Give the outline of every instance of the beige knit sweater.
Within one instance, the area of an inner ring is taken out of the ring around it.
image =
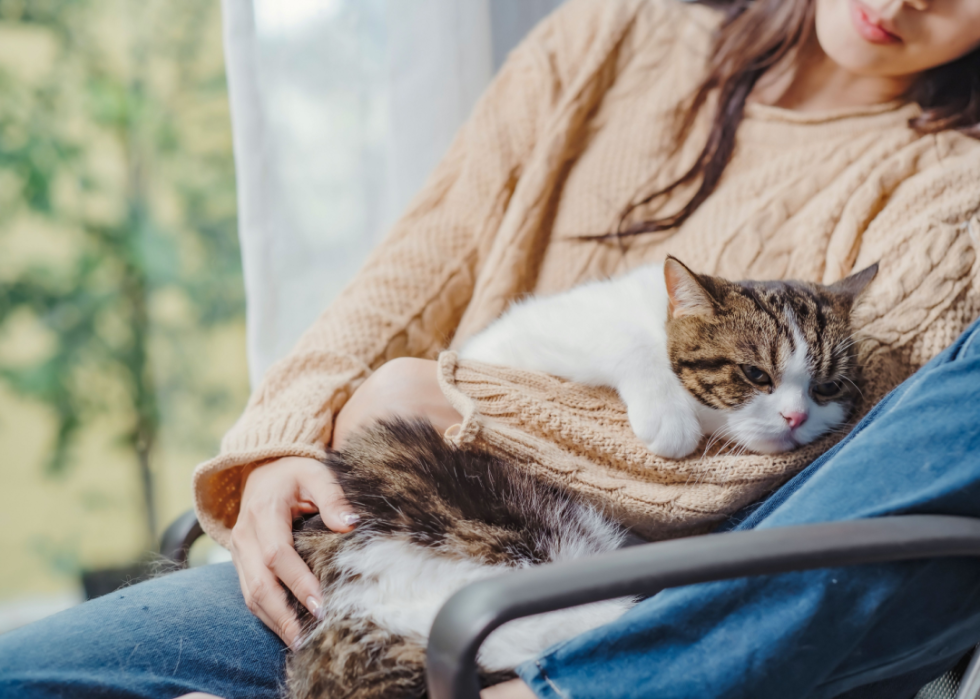
[[[559,291],[586,280],[613,275],[673,253],[695,269],[736,279],[795,278],[829,283],[877,260],[882,268],[859,313],[871,403],[945,347],[980,313],[980,143],[955,133],[921,137],[906,126],[919,107],[895,104],[836,113],[807,114],[750,104],[738,134],[736,152],[716,192],[682,228],[667,235],[645,235],[623,245],[575,240],[578,235],[611,231],[628,203],[671,181],[694,156],[702,140],[696,132],[672,159],[669,114],[699,80],[718,18],[711,10],[670,0],[570,0],[515,50],[426,186],[353,282],[306,333],[292,353],[272,368],[223,442],[220,456],[200,465],[193,476],[197,510],[206,531],[224,545],[238,514],[242,466],[285,455],[323,458],[334,416],[360,382],[385,361],[402,356],[439,357],[441,388],[465,419],[449,436],[459,443],[478,443],[512,456],[520,467],[584,493],[653,538],[696,533],[779,485],[830,445],[832,438],[781,456],[711,454],[675,461],[655,457],[631,434],[622,403],[612,390],[588,388],[550,377],[459,361],[451,349],[490,322],[522,293]],[[689,192],[679,192],[661,213],[679,204]]]

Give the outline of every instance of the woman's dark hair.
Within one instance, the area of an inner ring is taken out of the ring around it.
[[[676,142],[681,144],[690,133],[699,114],[710,103],[714,104],[708,136],[703,148],[691,168],[669,185],[630,204],[624,212],[614,233],[593,238],[622,238],[644,233],[670,230],[682,225],[714,191],[733,153],[737,129],[742,119],[746,100],[760,77],[772,66],[801,47],[809,38],[814,26],[814,0],[714,0],[703,3],[722,9],[726,14],[716,36],[706,76],[688,101],[678,109]],[[923,73],[905,97],[922,106],[922,114],[910,121],[910,127],[924,134],[953,129],[980,139],[980,48],[962,57]],[[663,198],[681,186],[694,184],[698,187],[688,202],[675,213],[626,226],[626,221],[637,208]]]

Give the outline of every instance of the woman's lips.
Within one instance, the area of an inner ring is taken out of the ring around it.
[[[902,42],[901,38],[895,33],[886,29],[882,20],[876,16],[873,11],[856,0],[849,0],[852,21],[858,33],[868,42],[878,44],[890,44]]]

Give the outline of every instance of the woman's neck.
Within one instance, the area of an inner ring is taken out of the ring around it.
[[[835,63],[821,48],[816,38],[812,37],[797,54],[788,56],[764,74],[757,84],[750,97],[750,101],[801,112],[813,112],[830,111],[888,103],[902,97],[911,85],[915,76],[897,76],[893,77],[863,76],[852,73]]]

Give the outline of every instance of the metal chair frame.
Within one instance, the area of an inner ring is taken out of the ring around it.
[[[189,552],[191,547],[197,539],[205,535],[194,510],[187,510],[171,523],[161,537],[160,554],[175,564],[179,568],[187,567]]]
[[[774,574],[828,567],[909,560],[945,556],[980,556],[980,519],[935,515],[912,515],[717,534],[633,546],[595,557],[540,566],[473,583],[454,594],[438,612],[430,634],[427,651],[427,680],[430,699],[480,699],[476,659],[481,644],[496,627],[518,618],[619,597],[652,595],[666,588],[739,577]],[[203,533],[192,510],[179,517],[165,532],[160,552],[184,567],[191,544]],[[980,699],[980,654],[975,652],[959,683],[954,699]]]

